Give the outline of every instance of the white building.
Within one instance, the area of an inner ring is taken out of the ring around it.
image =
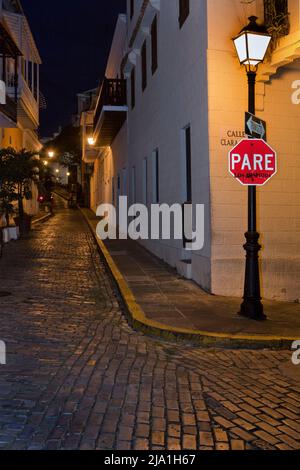
[[[239,64],[232,41],[253,14],[262,22],[266,19],[270,26],[280,18],[282,35],[270,60],[260,67],[257,87],[256,114],[267,121],[268,142],[278,151],[279,163],[278,173],[269,183],[258,191],[258,226],[263,247],[261,253],[262,293],[264,297],[292,301],[299,300],[300,258],[300,194],[298,180],[300,176],[300,137],[299,128],[300,106],[294,103],[299,102],[300,68],[300,1],[255,0],[247,2],[238,0],[128,0],[127,29],[124,16],[119,20],[109,61],[110,78],[127,77],[127,120],[125,120],[125,106],[106,107],[100,96],[95,117],[94,136],[101,150],[89,150],[84,157],[95,165],[92,181],[91,205],[94,210],[100,202],[115,202],[117,194],[129,194],[131,202],[183,203],[188,201],[205,205],[205,246],[199,253],[185,250],[183,241],[143,241],[145,247],[213,294],[241,296],[243,291],[245,256],[243,248],[247,226],[247,190],[232,178],[228,171],[228,151],[244,134],[244,113],[247,109],[247,81],[245,71]],[[124,21],[125,40],[120,32],[120,21]],[[115,124],[107,127],[109,115]]]
[[[81,117],[83,152],[83,161],[86,165],[85,173],[90,181],[87,185],[90,189],[90,206],[94,211],[101,202],[117,203],[120,194],[127,194],[127,167],[128,163],[127,152],[127,110],[126,81],[123,76],[122,63],[126,47],[126,36],[127,32],[125,15],[119,15],[108,61],[104,79],[99,90],[95,108],[83,112]],[[93,138],[92,146],[87,142]]]
[[[0,104],[0,147],[13,147],[18,150],[24,148],[30,151],[39,151],[41,147],[37,132],[39,125],[40,93],[39,88],[39,67],[41,63],[41,59],[27,20],[22,8],[21,3],[17,0],[0,0],[0,33],[1,41],[0,77],[2,81],[6,97],[5,104]],[[27,212],[33,214],[38,212],[37,189],[33,187],[33,197],[31,201],[26,201],[25,208]]]

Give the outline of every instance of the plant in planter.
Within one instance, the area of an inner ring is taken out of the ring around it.
[[[16,225],[20,226],[20,231],[24,233],[30,230],[31,222],[31,216],[25,213],[24,208],[24,199],[28,200],[32,199],[32,193],[31,189],[33,183],[37,184],[39,179],[39,175],[41,164],[35,152],[26,151],[25,149],[18,151],[12,148],[8,148],[0,150],[0,168],[1,166],[1,161],[3,166],[4,181],[11,184],[14,188],[15,198],[18,203],[18,215],[15,219]]]
[[[16,195],[14,191],[14,186],[10,183],[6,183],[1,187],[0,192],[0,214],[4,215],[6,223],[6,227],[10,227],[10,216],[14,214],[15,214],[15,208],[12,202],[16,200]]]

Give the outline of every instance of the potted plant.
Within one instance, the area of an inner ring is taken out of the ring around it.
[[[0,191],[0,214],[4,217],[5,221],[5,225],[3,229],[3,236],[4,242],[8,242],[12,239],[17,239],[19,234],[19,229],[15,226],[11,226],[10,222],[10,218],[15,212],[15,208],[12,202],[16,200],[16,196],[14,191],[14,187],[11,183],[7,183],[3,184]]]
[[[31,227],[31,221],[32,217],[24,211],[24,199],[28,200],[32,199],[32,185],[38,183],[41,164],[38,159],[36,153],[24,150],[18,151],[12,148],[8,148],[0,150],[0,161],[4,162],[5,174],[5,181],[6,181],[13,185],[15,195],[18,205],[18,214],[14,219],[15,222],[20,228],[21,233],[25,233],[29,231]]]
[[[5,227],[9,227],[10,225],[10,216],[14,214],[15,212],[13,204],[7,199],[0,196],[0,213],[5,219]]]

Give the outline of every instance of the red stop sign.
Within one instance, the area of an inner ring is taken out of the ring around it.
[[[242,139],[229,153],[229,172],[243,185],[247,185],[260,186],[265,184],[277,171],[277,154],[264,140],[258,139]]]

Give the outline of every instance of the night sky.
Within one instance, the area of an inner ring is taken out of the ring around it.
[[[21,0],[22,5],[29,22],[43,61],[40,88],[47,101],[47,110],[41,110],[41,118],[40,137],[50,137],[59,127],[69,123],[72,113],[76,111],[76,93],[96,87],[103,76],[114,30],[118,13],[126,13],[126,0],[45,0],[37,2],[36,0]]]

